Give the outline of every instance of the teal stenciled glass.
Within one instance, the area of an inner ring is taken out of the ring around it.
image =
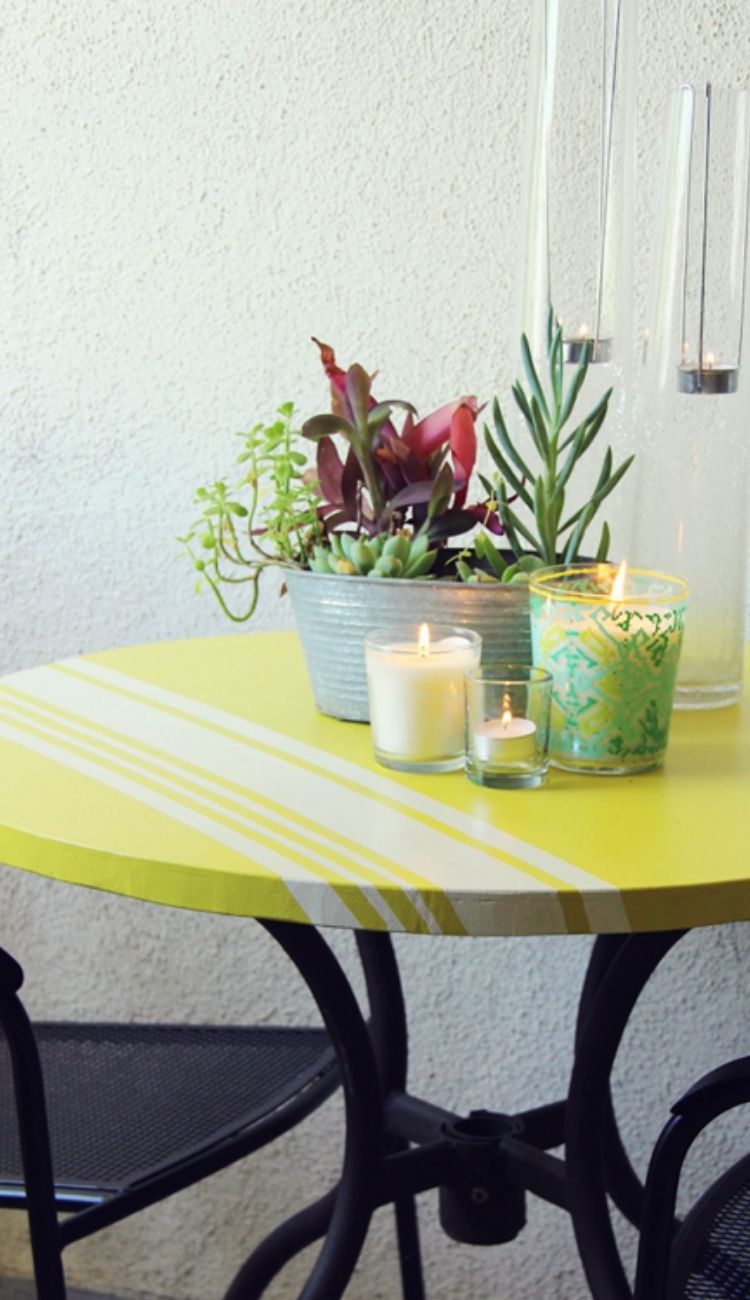
[[[681,579],[645,570],[607,564],[580,564],[539,570],[529,583],[534,664],[549,671],[553,678],[549,760],[557,767],[596,774],[626,774],[660,765],[665,755],[687,605],[687,586]]]

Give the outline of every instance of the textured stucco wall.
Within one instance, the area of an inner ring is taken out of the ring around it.
[[[510,376],[529,3],[363,0],[8,0],[0,29],[4,139],[0,217],[2,372],[1,671],[119,643],[226,630],[208,596],[199,601],[173,538],[190,518],[193,487],[229,466],[232,433],[293,395],[308,412],[324,395],[308,336],[313,332],[383,373],[383,389],[427,405],[470,390],[486,396]],[[306,996],[269,942],[245,923],[161,910],[4,871],[0,875],[0,940],[25,959],[31,1007],[38,1013],[289,1019],[311,1014]],[[576,994],[589,943],[555,940],[399,941],[414,1029],[413,1085],[446,1104],[509,1107],[547,1099],[566,1084]],[[196,1300],[220,1293],[253,1241],[334,1177],[341,1128],[337,1101],[301,1129],[245,1166],[69,1253],[70,1278],[82,1285]],[[641,1164],[672,1096],[708,1064],[743,1047],[748,932],[740,927],[692,937],[669,961],[631,1031],[618,1085],[626,1130]],[[746,75],[750,46],[743,1],[641,0],[641,181],[637,247],[647,246],[658,116],[665,89],[689,74],[734,83]],[[437,1232],[431,1200],[423,1212],[431,1300],[578,1300],[583,1290],[565,1215],[532,1204],[529,1231],[509,1248],[480,1252],[449,1243]],[[380,1214],[350,1292],[354,1300],[385,1300],[397,1294],[389,1215]],[[26,1268],[21,1219],[3,1220],[0,1269]],[[271,590],[255,626],[277,625],[290,617]],[[272,1291],[281,1299],[297,1295],[304,1259]],[[695,1166],[699,1183],[727,1130]]]

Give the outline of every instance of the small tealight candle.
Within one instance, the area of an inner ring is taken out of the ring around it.
[[[376,759],[384,766],[406,771],[445,772],[462,767],[464,752],[464,680],[466,673],[478,665],[481,652],[481,637],[472,630],[423,623],[419,626],[375,630],[368,633],[365,643],[371,728]]]
[[[477,726],[474,733],[474,756],[482,762],[505,762],[533,758],[536,747],[536,724],[526,717],[514,717],[510,707],[510,697],[506,692],[503,702],[503,711],[500,718],[486,721]]]
[[[467,676],[466,687],[467,776],[476,784],[498,788],[531,788],[542,784],[548,771],[547,748],[552,680],[549,673],[529,665],[500,664],[478,668]]]
[[[603,338],[598,334],[592,336],[586,323],[582,323],[575,335],[565,335],[563,341],[563,356],[566,363],[579,365],[586,353],[590,364],[606,363],[612,360],[612,338]]]

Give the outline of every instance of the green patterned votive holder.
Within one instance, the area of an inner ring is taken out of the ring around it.
[[[687,586],[683,580],[643,569],[592,563],[557,566],[536,571],[529,584],[534,663],[552,674],[553,688],[549,749],[551,762],[558,767],[584,773],[619,775],[643,770],[661,765],[665,754],[687,603]]]

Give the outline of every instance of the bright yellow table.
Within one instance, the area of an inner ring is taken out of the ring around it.
[[[372,930],[461,933],[614,932],[686,927],[750,918],[750,706],[674,717],[666,768],[653,774],[605,779],[552,772],[546,789],[505,791],[476,788],[461,775],[415,776],[386,772],[373,761],[368,727],[326,719],[316,711],[294,633],[267,633],[129,647],[19,672],[0,681],[0,861],[79,884],[180,907]]]
[[[326,1233],[326,1242],[302,1295],[303,1300],[337,1300],[344,1293],[375,1205],[395,1202],[407,1300],[424,1300],[412,1195],[439,1185],[443,1226],[458,1240],[483,1243],[510,1240],[522,1227],[524,1189],[570,1211],[593,1296],[630,1300],[609,1219],[608,1194],[633,1222],[639,1218],[643,1192],[622,1150],[609,1099],[609,1076],[624,1026],[648,977],[686,928],[750,918],[750,712],[748,707],[675,716],[665,770],[629,778],[585,778],[553,771],[540,791],[493,791],[473,786],[460,774],[426,777],[386,772],[373,762],[369,728],[322,717],[314,705],[295,635],[230,636],[121,649],[20,672],[0,680],[0,861],[66,881],[173,906],[258,917],[297,965],[318,1003],[339,1058],[347,1111],[347,1150],[341,1187],[270,1236],[246,1262],[226,1300],[248,1300],[303,1245]],[[442,934],[600,933],[582,992],[573,1076],[564,1100],[510,1118],[485,1111],[464,1119],[406,1091],[407,1031],[399,978],[388,931]],[[356,928],[372,1017],[368,1028],[342,970],[316,926]],[[471,1199],[480,1154],[483,1200]],[[565,1160],[547,1153],[565,1143]]]
[[[0,681],[0,861],[67,881],[179,907],[372,930],[482,934],[632,931],[687,927],[750,918],[750,707],[676,715],[664,770],[628,778],[578,777],[553,770],[546,788],[536,791],[489,791],[470,784],[462,775],[414,776],[386,772],[372,758],[369,728],[326,718],[316,713],[295,634],[274,632],[163,643],[93,654],[17,673]]]

